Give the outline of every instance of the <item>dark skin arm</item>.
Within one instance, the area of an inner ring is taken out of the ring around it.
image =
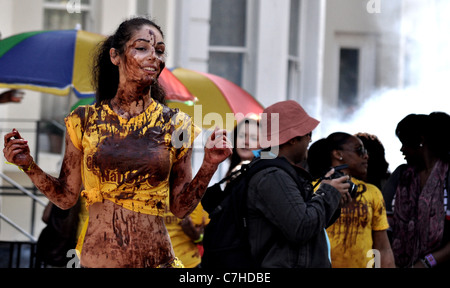
[[[437,266],[435,267],[439,267],[439,263],[443,263],[450,260],[450,242],[438,250],[435,251],[431,253],[435,259],[437,263]],[[414,264],[414,268],[425,268],[424,264],[420,261],[418,261]]]
[[[55,177],[48,174],[35,164],[28,145],[28,141],[23,139],[17,129],[12,129],[14,130],[4,136],[5,147],[3,151],[4,155],[8,162],[12,163],[22,168],[29,177],[33,183],[49,200],[62,209],[68,209],[74,206],[77,202],[82,184],[81,177],[81,168],[82,152],[73,145],[68,134],[66,134],[65,145],[65,153],[60,172],[59,177]]]
[[[373,245],[373,249],[380,251],[381,261],[381,268],[395,268],[395,263],[393,254],[387,234],[387,233],[386,229],[381,231],[372,231]]]
[[[204,194],[212,177],[216,171],[220,163],[229,157],[232,152],[231,148],[232,146],[226,135],[226,131],[216,128],[209,138],[205,146],[205,155],[201,166],[194,178],[192,180],[192,172],[191,163],[192,149],[191,147],[184,157],[178,161],[173,165],[170,180],[171,184],[170,203],[171,212],[178,218],[183,218],[190,214],[197,206]]]

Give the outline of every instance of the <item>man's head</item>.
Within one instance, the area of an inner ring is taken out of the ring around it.
[[[260,124],[261,130],[260,144],[262,148],[282,147],[283,146],[294,146],[288,150],[296,154],[296,156],[292,155],[293,158],[302,158],[306,157],[306,151],[311,138],[311,132],[316,128],[319,123],[319,121],[309,116],[303,108],[296,101],[288,100],[276,103],[266,108],[263,112]]]

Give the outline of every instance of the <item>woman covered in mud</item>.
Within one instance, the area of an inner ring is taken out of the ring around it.
[[[347,164],[348,168],[341,171],[351,177],[350,179],[357,187],[356,193],[352,195],[352,201],[345,206],[341,208],[341,215],[334,224],[327,228],[331,249],[331,262],[333,268],[363,268],[370,267],[395,268],[394,259],[387,232],[389,227],[382,193],[376,186],[360,180],[366,178],[368,165],[368,154],[361,140],[355,136],[341,132],[336,132],[313,143],[308,152],[308,160],[309,172],[318,180],[331,167]]]
[[[231,154],[231,146],[224,130],[215,130],[207,141],[202,165],[193,179],[191,165],[192,143],[199,130],[192,122],[190,117],[183,113],[165,106],[164,91],[158,84],[158,78],[165,65],[165,47],[162,30],[153,22],[144,18],[134,18],[123,22],[114,34],[105,40],[99,50],[94,69],[94,76],[96,87],[96,105],[79,106],[65,119],[67,131],[65,153],[59,177],[53,177],[40,169],[31,156],[28,144],[15,129],[6,135],[4,153],[6,159],[23,170],[38,188],[55,204],[65,210],[75,205],[80,194],[86,198],[89,214],[80,260],[83,267],[183,267],[175,256],[163,220],[166,195],[170,195],[170,210],[176,217],[183,218],[195,209],[219,164]]]

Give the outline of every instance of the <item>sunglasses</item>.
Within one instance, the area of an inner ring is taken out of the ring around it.
[[[362,146],[358,147],[357,149],[351,150],[342,149],[343,151],[347,151],[356,153],[358,156],[363,157],[367,155],[368,153],[367,149],[366,149]]]

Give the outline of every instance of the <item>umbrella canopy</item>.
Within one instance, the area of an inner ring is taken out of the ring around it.
[[[173,102],[182,103],[189,106],[193,105],[198,99],[185,87],[181,81],[177,79],[169,69],[164,69],[161,73],[158,79],[159,82],[166,92],[166,98],[169,103]]]
[[[182,103],[168,103],[172,108],[178,108],[193,117],[196,124],[205,128],[209,128],[213,126],[218,126],[222,128],[229,128],[234,126],[235,122],[252,115],[262,113],[264,108],[255,98],[243,89],[229,80],[213,74],[200,72],[183,68],[176,68],[171,71],[198,100],[195,104],[189,106]]]
[[[25,89],[63,96],[68,94],[72,88],[78,97],[90,97],[94,94],[91,84],[90,70],[92,61],[92,54],[97,44],[104,39],[104,36],[80,30],[56,30],[52,31],[41,31],[27,32],[11,36],[0,41],[0,87],[19,89]]]
[[[68,95],[72,88],[78,98],[92,98],[95,92],[92,86],[91,70],[95,51],[98,44],[105,39],[105,36],[80,30],[52,30],[50,31],[39,31],[20,33],[4,39],[0,41],[0,87],[15,89],[25,89],[63,96]],[[173,76],[169,70],[164,69],[160,77],[162,84],[166,89],[168,101],[177,101],[189,104],[195,102],[195,97]]]

